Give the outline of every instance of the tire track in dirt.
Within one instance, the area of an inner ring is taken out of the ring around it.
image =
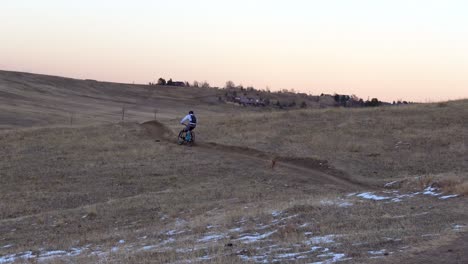
[[[195,145],[196,148],[200,148],[208,150],[214,153],[221,153],[229,155],[235,155],[244,157],[257,159],[263,162],[272,162],[272,166],[278,166],[299,172],[308,176],[316,178],[319,183],[332,183],[349,188],[351,190],[367,188],[367,189],[372,186],[355,180],[350,177],[344,172],[336,169],[329,165],[327,161],[310,158],[304,158],[284,157],[278,156],[272,153],[268,153],[258,150],[246,147],[234,146],[225,145],[211,142],[197,142]],[[176,144],[176,134],[170,129],[160,122],[153,120],[141,124],[142,127],[145,128],[149,136],[157,140],[163,141]]]

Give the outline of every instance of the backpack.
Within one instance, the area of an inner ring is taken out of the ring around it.
[[[191,114],[193,115],[189,115],[191,116],[191,120],[190,123],[196,124],[197,123],[197,119],[195,115]]]

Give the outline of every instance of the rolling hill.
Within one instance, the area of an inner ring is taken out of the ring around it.
[[[42,262],[46,263],[275,263],[464,263],[468,258],[466,248],[468,244],[467,227],[468,162],[467,158],[468,100],[439,103],[365,109],[303,109],[286,111],[241,107],[217,101],[223,90],[109,83],[24,73],[1,71],[0,79],[0,263]],[[179,119],[191,108],[195,111],[200,122],[196,129],[197,141],[194,147],[176,145]]]

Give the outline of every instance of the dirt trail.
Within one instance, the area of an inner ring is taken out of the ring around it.
[[[326,160],[321,160],[309,158],[303,158],[281,157],[274,154],[264,152],[254,149],[245,147],[224,145],[211,142],[197,142],[195,147],[211,151],[215,154],[219,154],[221,152],[225,155],[235,155],[261,160],[263,163],[271,161],[273,166],[280,166],[283,168],[287,168],[308,176],[316,178],[318,183],[333,183],[345,187],[350,190],[362,189],[365,187],[369,188],[369,185],[353,180],[345,173],[330,166]],[[148,132],[149,136],[157,140],[163,141],[175,144],[176,134],[163,124],[153,120],[141,124],[146,130]]]

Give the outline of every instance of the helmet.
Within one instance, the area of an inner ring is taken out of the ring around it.
[[[194,112],[193,111],[189,111],[189,114],[194,114]]]

